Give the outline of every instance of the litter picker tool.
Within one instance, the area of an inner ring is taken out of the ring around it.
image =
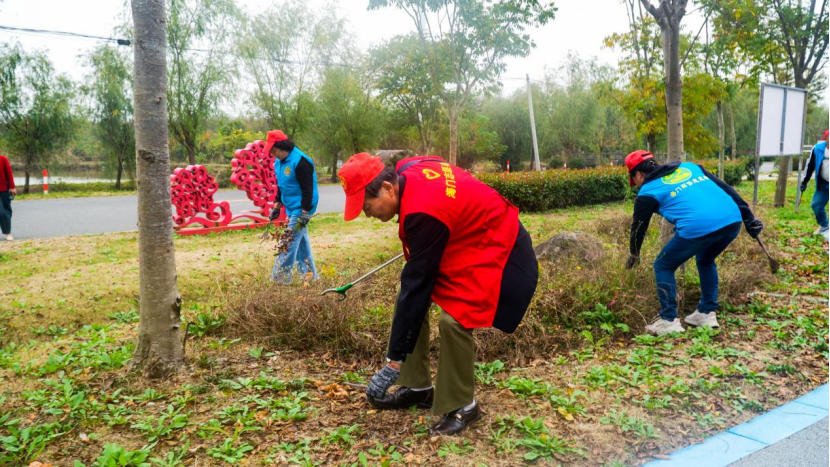
[[[767,257],[771,271],[774,275],[778,271],[779,267],[778,261],[772,257],[765,245],[760,238],[761,237],[756,237],[757,242],[761,247]]]
[[[401,253],[396,256],[350,283],[344,285],[340,287],[327,289],[322,292],[321,295],[325,295],[329,293],[336,293],[340,295],[340,300],[344,300],[346,297],[346,292],[358,283],[366,279],[400,259],[405,254]]]

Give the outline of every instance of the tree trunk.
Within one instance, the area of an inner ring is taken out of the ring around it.
[[[123,156],[119,156],[118,159],[117,175],[115,187],[117,191],[121,189],[121,181],[123,169]]]
[[[666,95],[667,117],[668,151],[668,161],[685,161],[683,134],[682,85],[680,73],[679,29],[672,29],[667,26],[662,28],[662,34],[664,54],[664,62],[666,70]]]
[[[716,107],[717,111],[718,127],[719,158],[718,161],[718,177],[723,181],[725,177],[724,173],[725,141],[724,117],[723,115],[723,104],[721,100],[718,100]]]
[[[654,153],[656,144],[656,134],[652,133],[648,133],[646,136],[647,151],[653,153]]]
[[[448,105],[449,129],[449,154],[448,160],[451,165],[457,165],[458,141],[458,110],[452,105]]]
[[[786,202],[786,195],[787,181],[792,160],[792,156],[788,156],[779,158],[778,175],[774,200],[774,207],[783,207]]]
[[[334,155],[332,160],[331,169],[331,182],[333,183],[337,183],[339,179],[338,180],[337,169],[337,164],[339,157],[340,151],[336,151]]]
[[[23,193],[25,194],[29,194],[30,192],[30,171],[28,166],[27,164],[24,168],[25,180],[24,185],[24,189]]]
[[[187,152],[188,156],[188,160],[190,165],[196,165],[195,154],[195,148],[191,146],[188,146]]]
[[[183,344],[179,335],[181,300],[177,287],[170,197],[167,99],[166,94],[166,50],[167,46],[165,0],[131,0],[134,25],[134,119],[136,143],[136,167],[138,199],[138,230],[140,297],[140,325],[138,343],[130,366],[131,370],[141,371],[147,378],[162,378],[176,374],[184,363]]]
[[[729,112],[730,125],[731,129],[731,149],[730,160],[735,160],[737,156],[737,142],[736,138],[734,117],[732,105],[728,103],[727,107]]]

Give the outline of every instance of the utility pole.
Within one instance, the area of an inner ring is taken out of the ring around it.
[[[531,127],[533,146],[534,166],[534,170],[541,171],[537,138],[535,123],[534,111],[532,99],[531,84],[529,74],[526,74],[527,92]]]

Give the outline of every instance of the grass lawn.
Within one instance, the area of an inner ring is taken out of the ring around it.
[[[338,214],[320,215],[312,222],[311,237],[321,281],[276,288],[266,280],[273,261],[273,244],[259,238],[260,232],[242,231],[174,240],[184,318],[190,323],[186,352],[189,367],[178,379],[150,383],[126,372],[138,330],[138,271],[136,234],[118,234],[0,243],[0,406],[0,465],[28,465],[33,461],[63,465],[389,465],[393,464],[506,465],[535,462],[571,465],[638,465],[704,438],[805,393],[828,380],[828,246],[810,233],[816,228],[809,206],[810,188],[798,214],[791,207],[771,209],[774,182],[764,182],[758,214],[767,226],[763,236],[783,266],[773,277],[759,248],[745,233],[721,256],[721,330],[691,329],[683,335],[659,338],[641,335],[642,328],[658,309],[650,263],[659,250],[658,222],[652,223],[640,267],[624,271],[632,202],[583,207],[521,216],[536,244],[561,231],[582,230],[599,238],[606,257],[591,263],[572,259],[542,266],[541,282],[525,323],[513,337],[490,331],[478,331],[477,398],[487,415],[459,437],[430,437],[427,430],[435,419],[427,411],[376,411],[350,383],[364,384],[381,365],[400,263],[352,289],[346,302],[318,295],[322,289],[345,283],[400,252],[396,225],[361,219],[346,224]],[[698,285],[693,261],[678,273],[682,316],[694,310]],[[739,191],[751,201],[753,186],[745,181]]]

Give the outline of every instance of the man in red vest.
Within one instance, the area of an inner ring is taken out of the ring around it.
[[[474,350],[473,329],[494,327],[508,333],[514,332],[528,308],[538,282],[538,265],[529,235],[518,220],[518,209],[491,188],[461,169],[433,156],[422,156],[403,159],[396,168],[386,167],[379,158],[362,152],[349,159],[338,172],[346,197],[345,220],[353,220],[362,212],[386,223],[398,215],[399,234],[407,261],[401,274],[401,288],[397,300],[387,352],[387,364],[372,379],[366,394],[370,404],[383,409],[401,409],[413,406],[428,408],[441,419],[431,428],[431,434],[455,434],[480,419],[481,412],[474,398]],[[430,372],[428,311],[433,301],[442,309],[439,320],[441,343],[436,384],[433,388]],[[386,392],[396,381],[400,388],[391,394]]]

